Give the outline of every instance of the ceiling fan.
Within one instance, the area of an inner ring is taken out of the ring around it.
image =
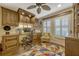
[[[32,6],[27,7],[27,9],[32,9],[38,7],[37,9],[37,13],[40,14],[41,12],[41,8],[44,10],[49,11],[47,10],[51,10],[51,8],[47,5],[45,4],[47,3],[37,3],[34,5],[30,5]]]

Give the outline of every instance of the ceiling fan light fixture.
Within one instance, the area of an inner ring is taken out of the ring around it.
[[[22,12],[22,16],[23,15],[26,13]]]
[[[37,9],[37,13],[40,14],[41,12],[41,8],[39,6]]]
[[[31,15],[28,16],[31,17]]]
[[[58,3],[57,7],[61,7],[63,5],[59,4]]]

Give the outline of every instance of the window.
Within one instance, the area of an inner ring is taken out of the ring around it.
[[[54,21],[55,25],[55,33],[56,35],[60,35],[60,20],[57,18],[55,18],[55,23]]]
[[[50,32],[50,27],[51,23],[50,20],[46,20],[44,21],[43,22],[43,32]]]
[[[58,36],[64,36],[64,37],[69,35],[69,26],[70,14],[66,15],[54,18],[54,26],[55,26],[54,30],[55,30],[54,34]]]

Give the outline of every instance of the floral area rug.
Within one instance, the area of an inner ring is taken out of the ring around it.
[[[65,54],[65,48],[61,46],[53,44],[47,45],[43,43],[41,46],[39,45],[34,46],[28,51],[20,55],[23,56],[64,56]]]

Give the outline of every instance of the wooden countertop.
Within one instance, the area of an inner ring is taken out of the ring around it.
[[[2,35],[5,36],[11,36],[20,35],[18,34],[12,34],[8,35]]]

